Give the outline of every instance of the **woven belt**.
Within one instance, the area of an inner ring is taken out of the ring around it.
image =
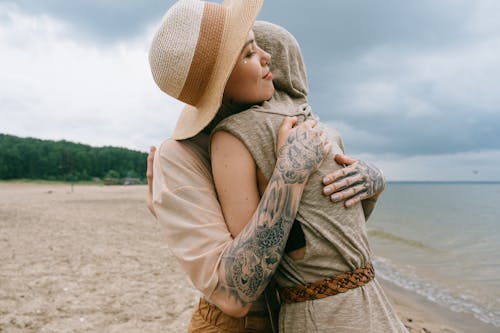
[[[310,283],[299,285],[292,287],[280,287],[279,290],[281,301],[285,303],[303,302],[305,301],[324,298],[341,293],[347,292],[347,291],[364,285],[371,281],[375,277],[375,273],[372,264],[370,263],[363,267],[359,268],[351,272],[343,273],[331,278],[327,278],[322,280]]]

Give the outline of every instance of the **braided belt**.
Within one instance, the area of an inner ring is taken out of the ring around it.
[[[281,301],[285,303],[303,302],[305,301],[324,298],[341,293],[344,293],[351,289],[353,289],[364,285],[371,281],[375,277],[375,273],[372,264],[368,263],[365,267],[362,267],[350,272],[340,274],[331,278],[326,278],[322,280],[310,283],[299,285],[292,287],[280,287],[279,290]]]

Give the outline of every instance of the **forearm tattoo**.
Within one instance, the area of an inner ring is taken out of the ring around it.
[[[255,301],[264,290],[280,262],[289,233],[294,220],[300,199],[299,195],[294,195],[288,185],[283,187],[277,179],[272,178],[262,199],[263,204],[258,207],[255,217],[256,223],[250,223],[235,240],[224,256],[223,261],[225,272],[225,283],[222,287],[242,305]]]
[[[296,128],[290,135],[286,143],[279,151],[277,165],[252,219],[225,252],[221,264],[224,274],[217,287],[217,291],[227,293],[243,306],[256,300],[262,293],[271,279],[281,260],[288,237],[299,206],[303,187],[296,186],[306,182],[310,173],[316,170],[326,154],[325,143],[317,131],[305,130]]]

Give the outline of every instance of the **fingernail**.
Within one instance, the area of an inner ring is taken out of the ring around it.
[[[346,207],[348,207],[352,206],[352,202],[348,201],[345,203]]]
[[[330,178],[329,177],[325,177],[327,178],[324,178],[323,182],[325,183],[329,183],[330,182]]]
[[[331,188],[330,187],[326,187],[328,188],[325,188],[325,193],[328,194],[331,192]]]
[[[338,201],[340,198],[338,194],[333,194],[331,197],[332,200],[334,201]]]

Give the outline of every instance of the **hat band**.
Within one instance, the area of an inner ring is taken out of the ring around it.
[[[197,43],[191,64],[187,78],[178,99],[193,106],[197,104],[204,92],[212,76],[221,45],[224,30],[226,15],[226,11],[224,7],[218,4],[206,2],[205,4]]]

